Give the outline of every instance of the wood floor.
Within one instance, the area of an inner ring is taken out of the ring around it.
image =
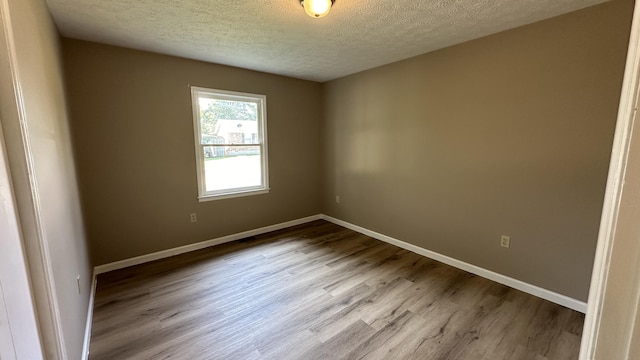
[[[583,322],[582,314],[371,238],[324,221],[318,221],[248,239],[100,275],[98,279],[90,348],[90,359],[226,359],[488,359],[544,360],[549,359],[577,359]]]

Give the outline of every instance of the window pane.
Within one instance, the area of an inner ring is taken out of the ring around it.
[[[215,99],[206,97],[200,97],[198,102],[200,114],[201,138],[201,144],[256,144],[258,139],[258,104],[254,102]]]
[[[269,192],[267,163],[266,112],[266,96],[232,91],[191,87],[192,101],[194,113],[194,130],[196,134],[196,149],[198,162],[198,200],[204,201]]]
[[[262,165],[259,146],[203,146],[204,155],[205,189],[208,192],[228,189],[262,186]]]

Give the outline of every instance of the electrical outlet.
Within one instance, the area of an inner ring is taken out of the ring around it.
[[[197,222],[197,214],[195,213],[191,213],[190,215],[190,219],[191,223],[193,223]]]
[[[511,247],[510,246],[510,237],[505,235],[502,235],[500,241],[500,246],[507,248]]]
[[[76,278],[78,293],[80,294],[81,292],[80,277],[79,273]]]
[[[339,204],[340,202],[340,196],[338,195],[336,195],[335,200],[335,202]]]

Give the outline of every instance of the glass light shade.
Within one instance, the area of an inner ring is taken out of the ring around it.
[[[303,6],[305,11],[309,16],[314,18],[318,18],[326,16],[329,12],[331,8],[332,4],[332,0],[303,0]]]

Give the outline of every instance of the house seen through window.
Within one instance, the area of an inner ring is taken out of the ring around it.
[[[202,201],[268,192],[267,144],[266,139],[266,96],[196,87],[192,87],[192,97],[199,192],[198,198]]]

